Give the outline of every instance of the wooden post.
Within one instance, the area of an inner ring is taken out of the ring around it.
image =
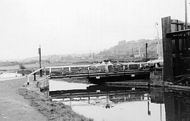
[[[34,81],[36,81],[36,73],[34,73]]]
[[[172,40],[169,38],[167,38],[166,34],[170,32],[171,32],[171,18],[169,17],[164,17],[166,18],[162,18],[162,33],[163,49],[163,58],[164,62],[163,75],[163,80],[166,81],[173,81],[174,77],[173,76],[173,65],[172,50]]]
[[[188,24],[187,19],[187,0],[185,0],[185,29],[189,28],[188,27],[188,25],[187,22]]]
[[[41,65],[41,45],[38,49],[39,55],[39,68],[43,67]],[[42,77],[42,70],[40,70],[40,77]]]
[[[29,85],[30,78],[28,74],[27,79],[27,85]]]

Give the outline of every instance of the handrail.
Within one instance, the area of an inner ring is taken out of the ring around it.
[[[45,69],[45,67],[41,67],[43,68],[40,68],[29,74],[27,75],[29,76],[34,74],[40,71],[41,70]]]
[[[49,68],[62,68],[75,67],[90,67],[92,65],[89,64],[87,65],[71,65],[59,66],[52,66],[44,67],[48,69]]]

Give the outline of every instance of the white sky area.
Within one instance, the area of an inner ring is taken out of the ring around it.
[[[175,19],[184,20],[184,0],[0,0],[0,42],[1,40],[0,49],[0,60],[21,59],[29,57],[38,56],[37,49],[41,43],[42,55],[60,54],[85,53],[101,51],[117,44],[121,40],[136,40],[144,38],[147,39],[152,39],[156,37],[156,30],[155,23],[158,22],[159,34],[161,38],[161,18],[163,17],[170,16]],[[190,9],[190,4],[188,4],[188,12]]]

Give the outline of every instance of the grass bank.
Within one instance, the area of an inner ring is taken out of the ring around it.
[[[19,94],[23,96],[26,99],[30,101],[31,105],[32,106],[34,107],[41,113],[46,117],[47,117],[48,121],[92,121],[92,119],[89,119],[83,116],[76,113],[72,110],[70,106],[67,106],[60,102],[55,102],[53,101],[41,92],[39,90],[36,86],[36,83],[33,83],[29,85],[31,86],[25,87],[21,87],[19,90]]]

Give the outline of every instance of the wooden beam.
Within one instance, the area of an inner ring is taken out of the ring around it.
[[[186,29],[188,30],[184,30],[173,32],[169,32],[165,33],[167,34],[167,37],[172,37],[176,35],[187,33],[190,33],[190,29]]]
[[[169,17],[164,17],[166,18],[162,18],[162,32],[163,48],[163,57],[164,61],[163,76],[163,80],[166,81],[174,81],[173,69],[173,65],[172,50],[172,43],[171,39],[166,36],[168,34],[166,33],[171,33],[171,18]]]

